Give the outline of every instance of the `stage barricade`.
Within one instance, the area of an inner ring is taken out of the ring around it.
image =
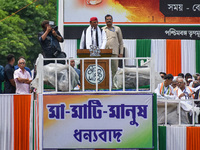
[[[86,58],[65,58],[66,62],[73,60],[80,62],[80,78],[78,82],[77,75],[73,68],[68,65],[59,64],[58,61],[64,59],[58,58],[60,59],[51,59],[43,58],[40,54],[36,63],[37,73],[36,77],[33,81],[31,85],[37,89],[37,93],[72,93],[70,92],[76,93],[76,92],[80,93],[88,92],[86,93],[96,92],[100,93],[109,92],[153,92],[155,88],[155,84],[156,84],[163,80],[160,78],[159,73],[155,73],[154,69],[154,65],[153,58],[148,57],[126,58],[103,57],[101,58],[97,57],[91,58],[92,57]],[[122,66],[112,78],[111,60],[122,60]],[[128,60],[133,62],[133,66],[125,66],[125,61],[129,61]],[[55,63],[51,63],[44,66],[44,61],[48,60],[55,61]],[[76,87],[78,84],[78,90]]]

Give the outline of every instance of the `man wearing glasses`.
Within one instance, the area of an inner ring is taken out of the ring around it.
[[[18,64],[19,68],[16,70],[15,70],[14,74],[14,78],[16,86],[16,93],[19,94],[26,94],[30,93],[30,84],[32,80],[30,75],[28,71],[25,70],[25,65],[26,63],[25,59],[21,58],[22,59],[19,59]]]

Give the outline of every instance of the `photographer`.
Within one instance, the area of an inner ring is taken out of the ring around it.
[[[41,25],[43,29],[43,31],[38,34],[40,44],[43,50],[43,54],[44,58],[65,58],[66,56],[67,55],[63,52],[61,52],[61,48],[59,42],[63,42],[64,40],[63,38],[57,29],[57,26],[53,27],[53,22],[50,26],[50,22],[47,20],[46,20],[42,22]],[[45,61],[44,63],[45,65],[50,63],[54,63],[54,61]],[[60,63],[64,63],[66,62],[60,61],[57,62]]]

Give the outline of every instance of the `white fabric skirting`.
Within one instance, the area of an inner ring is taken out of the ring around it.
[[[174,126],[167,126],[166,133],[167,134],[166,137],[166,142],[167,150],[186,150],[186,127]]]
[[[13,95],[0,95],[0,150],[14,150],[14,122],[13,105]]]

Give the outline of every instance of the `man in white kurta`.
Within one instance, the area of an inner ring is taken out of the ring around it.
[[[183,99],[181,100],[193,99],[193,96],[194,92],[195,92],[200,89],[200,86],[199,86],[195,88],[191,88],[193,87],[186,86],[186,81],[182,78],[178,78],[178,89],[175,91],[176,99]],[[192,109],[193,105],[191,101],[190,100],[188,101],[182,101],[181,104],[182,108],[186,111],[190,111]]]
[[[176,97],[174,93],[173,87],[171,85],[173,79],[173,75],[169,74],[165,76],[164,79],[165,81],[159,84],[158,85],[156,89],[155,90],[156,95],[157,93],[157,98],[166,99],[175,99]]]
[[[105,49],[106,41],[106,35],[104,30],[100,31],[102,30],[98,27],[98,19],[96,17],[92,17],[91,19],[90,17],[90,26],[87,28],[83,30],[80,43],[80,49],[90,49],[90,45],[97,46],[101,49]]]

